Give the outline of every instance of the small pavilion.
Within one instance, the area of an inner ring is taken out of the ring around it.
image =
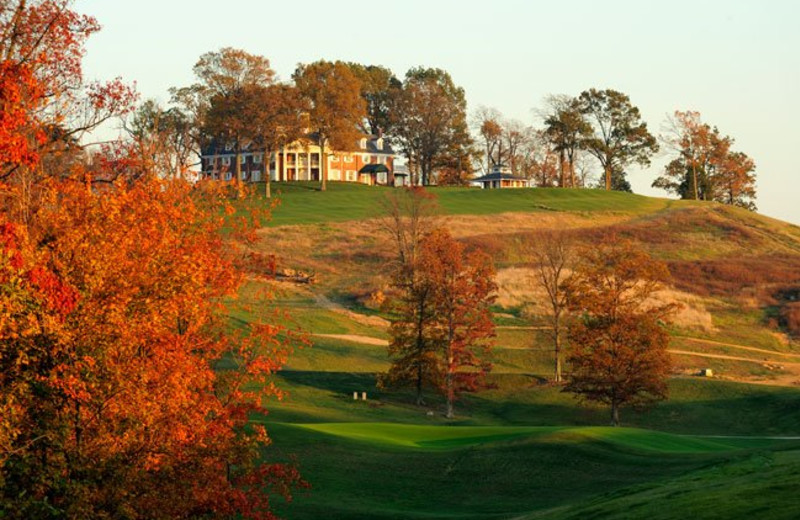
[[[512,174],[510,169],[504,165],[500,164],[494,166],[489,174],[470,180],[471,184],[479,186],[484,189],[515,188],[524,188],[530,186],[528,179],[518,176]]]

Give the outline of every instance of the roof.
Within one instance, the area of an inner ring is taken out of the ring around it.
[[[389,142],[387,138],[374,135],[364,137],[366,140],[365,147],[361,147],[361,140],[354,142],[352,149],[346,150],[336,150],[340,152],[358,152],[373,154],[397,155]],[[217,139],[213,139],[205,145],[201,151],[201,156],[205,157],[215,155],[235,155],[235,150],[231,147],[226,147],[224,143]],[[254,151],[261,152],[263,149],[253,142],[248,142],[242,145],[241,153],[251,153]],[[304,141],[313,144],[317,143],[317,133],[311,132],[297,142]],[[382,148],[377,147],[380,139],[384,142]],[[289,148],[293,148],[291,144]]]
[[[359,170],[359,173],[388,173],[389,169],[383,164],[367,164]]]
[[[366,147],[362,147],[359,141],[359,148],[361,151],[365,151],[369,153],[384,154],[394,155],[395,153],[389,142],[389,140],[384,137],[374,135],[366,137]],[[378,148],[378,140],[382,141],[382,148]]]
[[[402,163],[398,164],[394,164],[393,167],[393,172],[394,176],[410,176],[410,173],[406,164]]]
[[[386,165],[382,164],[369,164],[362,167],[359,171],[359,173],[389,173],[390,171]]]
[[[494,172],[477,178],[471,179],[471,182],[486,182],[506,180],[528,181],[528,179],[508,173],[500,172]]]

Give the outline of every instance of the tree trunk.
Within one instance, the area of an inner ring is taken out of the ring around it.
[[[454,380],[454,373],[455,367],[454,363],[453,346],[455,331],[455,327],[453,321],[453,316],[454,310],[451,305],[448,311],[449,316],[448,321],[448,333],[446,355],[446,393],[447,401],[446,418],[451,419],[454,417],[454,401],[455,397]]]
[[[448,342],[447,354],[446,383],[446,395],[447,399],[446,418],[451,419],[454,417],[454,401],[453,360],[451,343],[453,339],[449,339]]]
[[[559,183],[562,188],[566,187],[566,169],[565,165],[566,161],[565,156],[565,152],[562,148],[559,152],[559,170],[560,178]]]
[[[605,186],[607,191],[611,191],[611,184],[612,170],[611,166],[606,166],[605,169]]]
[[[264,165],[265,179],[265,194],[267,199],[271,199],[271,178],[270,165],[272,152],[265,149],[264,154],[262,161]],[[277,157],[276,158],[276,173],[278,164]]]
[[[234,173],[235,171],[236,183],[237,195],[240,199],[243,194],[241,174],[241,153],[240,148],[238,142],[236,145],[235,162]]]
[[[424,348],[424,336],[423,332],[424,322],[424,302],[420,302],[418,309],[417,334],[417,352],[419,357],[417,364],[417,372],[416,391],[417,389],[416,404],[420,406],[424,405],[423,394],[423,376],[422,355]]]
[[[694,200],[699,200],[698,184],[697,179],[697,175],[695,162],[696,161],[692,160],[692,174],[693,188]]]
[[[570,185],[571,189],[576,187],[575,178],[575,170],[574,157],[570,154],[568,158],[569,164],[570,181]]]
[[[555,356],[554,377],[554,381],[559,384],[562,380],[561,353],[561,346],[560,327],[557,318],[556,320],[554,330],[554,352]]]
[[[417,370],[416,393],[417,391],[416,400],[416,406],[423,406],[424,404],[422,382],[423,377],[422,372],[422,363],[418,362],[417,366]]]
[[[619,413],[619,404],[614,400],[611,405],[611,425],[617,428],[620,424]]]
[[[327,171],[325,167],[326,160],[324,160],[325,154],[325,138],[322,136],[320,136],[320,169],[321,187],[321,191],[326,191]],[[309,169],[311,166],[309,163]]]

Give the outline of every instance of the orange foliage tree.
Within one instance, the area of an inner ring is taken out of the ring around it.
[[[389,354],[393,359],[390,369],[380,381],[386,386],[396,386],[411,383],[416,386],[418,406],[423,404],[422,393],[424,384],[435,387],[445,396],[447,404],[446,417],[453,418],[455,402],[461,392],[473,392],[486,387],[485,377],[492,368],[487,358],[494,329],[489,308],[495,297],[494,269],[490,257],[481,251],[466,252],[464,246],[452,238],[446,230],[434,229],[422,236],[414,247],[405,249],[406,261],[395,275],[394,286],[397,294],[391,301],[394,316],[390,331],[392,338],[389,347]]]
[[[733,151],[734,139],[728,136],[723,136],[717,128],[702,122],[700,113],[689,111],[683,112],[677,110],[669,121],[669,133],[663,139],[678,156],[666,165],[664,172],[652,183],[653,187],[661,188],[674,193],[684,199],[711,200],[755,210],[755,172],[756,166],[753,160],[744,153]]]
[[[436,229],[423,239],[419,263],[430,289],[433,324],[433,335],[437,350],[443,378],[440,382],[440,388],[446,399],[446,418],[454,417],[454,403],[461,392],[473,392],[486,387],[485,377],[493,367],[487,359],[490,347],[489,340],[495,336],[490,307],[494,300],[497,287],[494,281],[495,272],[490,256],[479,250],[469,252],[444,229]]]
[[[79,73],[83,40],[96,29],[96,23],[69,10],[70,1],[6,1],[0,10],[0,156],[3,201],[0,217],[0,518],[193,518],[216,517],[271,518],[270,502],[275,493],[288,497],[292,487],[304,485],[294,467],[258,462],[261,447],[268,441],[264,428],[248,425],[249,414],[262,411],[264,397],[278,394],[269,377],[282,365],[289,350],[277,327],[258,319],[237,332],[230,327],[222,300],[236,295],[242,279],[233,241],[248,239],[253,220],[233,219],[234,211],[218,187],[161,179],[124,145],[111,147],[90,167],[61,160],[56,146],[126,107],[131,91],[115,81],[108,86],[85,86]]]
[[[602,245],[584,253],[573,274],[565,283],[568,307],[576,316],[568,330],[569,347],[568,362],[570,369],[564,391],[575,393],[588,400],[610,405],[612,425],[619,426],[619,411],[622,406],[641,407],[664,399],[668,396],[666,380],[671,367],[668,351],[669,336],[663,325],[664,321],[675,308],[674,304],[658,305],[648,300],[669,276],[666,266],[630,244],[614,244],[611,238],[612,245]]]
[[[262,428],[245,429],[250,412],[262,411],[261,397],[275,392],[268,377],[282,365],[289,349],[278,337],[278,327],[256,322],[237,335],[228,328],[221,298],[235,294],[242,279],[220,233],[226,202],[204,187],[192,188],[181,181],[162,181],[150,177],[131,182],[119,181],[103,190],[88,190],[82,182],[57,182],[50,191],[51,204],[34,227],[3,222],[0,306],[4,311],[0,331],[2,375],[0,381],[3,414],[0,438],[0,478],[3,482],[0,506],[11,517],[40,517],[46,509],[74,518],[121,516],[143,518],[241,514],[249,518],[269,518],[270,492],[284,493],[300,480],[294,468],[255,463],[259,446],[268,440]]]
[[[320,149],[320,174],[321,190],[326,190],[327,182],[327,163],[326,146],[339,150],[351,150],[362,134],[359,127],[367,115],[366,101],[361,96],[362,83],[347,64],[338,61],[333,63],[322,60],[312,63],[299,65],[293,75],[296,87],[309,103],[308,124],[315,136]]]

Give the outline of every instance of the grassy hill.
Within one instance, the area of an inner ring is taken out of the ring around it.
[[[270,415],[253,419],[265,423],[276,443],[264,451],[266,460],[295,460],[314,489],[281,511],[289,518],[673,518],[688,515],[701,518],[794,518],[800,516],[796,489],[800,479],[800,441],[780,438],[800,436],[800,348],[782,314],[800,283],[800,228],[742,210],[719,205],[667,200],[593,190],[519,190],[433,189],[443,210],[440,221],[461,241],[489,252],[497,263],[500,297],[494,313],[499,333],[493,355],[495,389],[459,401],[455,421],[442,418],[442,399],[430,393],[427,407],[414,407],[409,391],[376,388],[376,374],[386,368],[387,323],[376,302],[386,287],[386,263],[392,259],[391,244],[374,223],[387,188],[331,183],[326,194],[307,184],[277,185],[280,201],[254,250],[276,255],[280,267],[315,272],[317,282],[310,286],[252,280],[240,296],[241,309],[259,308],[264,290],[274,295],[269,307],[289,311],[282,323],[307,335],[309,345],[298,349],[275,381],[289,396],[270,405]],[[644,413],[623,412],[623,423],[636,428],[606,429],[607,410],[583,404],[549,383],[551,353],[527,265],[526,248],[534,246],[537,230],[565,228],[586,246],[613,235],[631,240],[668,263],[674,279],[672,288],[660,297],[685,305],[671,331],[675,373],[670,382],[670,400]],[[713,368],[714,378],[697,378],[699,368]],[[352,401],[355,392],[368,392],[368,401]],[[248,311],[236,311],[235,320],[249,320]],[[247,204],[266,204],[256,196]]]
[[[495,190],[487,197],[487,191],[471,188],[430,188],[436,194],[445,213],[453,215],[467,214],[488,215],[506,212],[532,212],[555,211],[587,212],[610,211],[629,214],[654,212],[676,205],[691,205],[691,202],[652,198],[619,192],[606,192],[599,190],[572,190],[550,189],[522,190]],[[326,192],[320,192],[318,183],[287,183],[274,185],[275,198],[281,201],[280,206],[274,212],[271,225],[291,225],[321,223],[363,219],[375,217],[380,211],[379,200],[389,188],[351,183],[330,182]],[[255,189],[259,194],[263,191],[262,184]]]

